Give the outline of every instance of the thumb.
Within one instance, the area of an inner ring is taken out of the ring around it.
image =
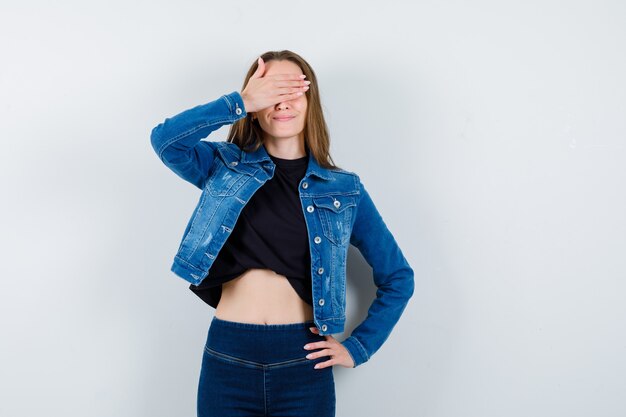
[[[262,58],[260,56],[257,61],[258,65],[257,69],[251,77],[252,78],[258,78],[262,77],[265,71],[265,64]]]

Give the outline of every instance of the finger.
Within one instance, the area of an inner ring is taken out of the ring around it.
[[[284,87],[280,89],[274,90],[274,94],[278,97],[285,96],[283,95],[295,94],[299,92],[306,92],[309,88],[308,86],[304,86],[302,87]]]
[[[307,77],[303,74],[293,73],[285,73],[283,74],[277,74],[269,75],[268,78],[272,78],[276,81],[295,80],[301,80]]]
[[[310,350],[317,349],[326,348],[330,347],[330,343],[327,341],[320,341],[318,342],[309,343],[303,347],[305,348],[303,349]]]
[[[331,366],[333,366],[336,362],[334,359],[330,359],[330,360],[322,362],[317,363],[314,367],[316,369],[322,369]]]
[[[279,87],[297,87],[306,86],[310,85],[310,81],[306,80],[277,80],[275,81],[274,82],[274,86]]]
[[[275,97],[274,103],[278,103],[286,101],[294,100],[298,98],[304,94],[304,93],[305,92],[301,91],[293,94],[289,94],[279,95]]]
[[[303,348],[306,350],[312,350],[318,348],[317,344],[322,342],[315,342],[311,343],[305,344]]]
[[[326,356],[332,356],[330,355],[334,352],[330,349],[324,349],[318,351],[312,352],[304,356],[308,359],[315,359],[319,357]]]
[[[265,64],[262,58],[260,56],[257,61],[258,65],[257,69],[256,70],[251,77],[252,78],[258,78],[262,77],[264,72],[265,72]]]

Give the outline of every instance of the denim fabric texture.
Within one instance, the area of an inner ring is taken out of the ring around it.
[[[329,355],[309,360],[304,356],[311,351],[302,349],[305,344],[324,340],[323,336],[316,335],[308,329],[315,326],[312,321],[287,324],[259,324],[234,322],[212,317],[204,350],[197,394],[197,417],[256,416],[334,417],[336,406],[335,384],[332,366],[314,370],[315,364],[330,360]]]
[[[356,366],[368,361],[387,339],[401,316],[414,290],[414,273],[360,178],[356,173],[340,169],[327,169],[320,166],[310,151],[307,170],[299,185],[300,198],[308,232],[311,258],[312,291],[314,322],[321,335],[343,332],[346,318],[346,262],[350,243],[357,248],[371,267],[377,292],[365,318],[342,343],[350,353]],[[170,270],[188,282],[197,285],[207,278],[211,265],[234,227],[243,207],[263,184],[274,176],[275,165],[263,145],[253,152],[249,152],[228,141],[202,141],[212,132],[225,125],[231,124],[247,115],[240,93],[234,91],[213,101],[193,107],[165,120],[152,129],[151,136],[152,147],[162,162],[180,177],[194,185],[202,192],[188,222]]]

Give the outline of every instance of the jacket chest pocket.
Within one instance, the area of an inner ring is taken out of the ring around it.
[[[313,203],[316,207],[324,235],[332,242],[337,245],[344,245],[350,240],[352,217],[356,204],[355,197],[342,195],[313,197]]]
[[[256,170],[244,170],[235,166],[231,167],[218,160],[216,160],[213,166],[214,167],[207,180],[205,187],[210,195],[216,197],[225,197],[235,195],[244,184],[251,179],[255,171]]]

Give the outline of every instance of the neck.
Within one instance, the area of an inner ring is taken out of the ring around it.
[[[296,137],[287,139],[283,138],[266,138],[264,142],[267,153],[278,158],[287,159],[297,159],[306,156],[306,150],[303,138]]]

